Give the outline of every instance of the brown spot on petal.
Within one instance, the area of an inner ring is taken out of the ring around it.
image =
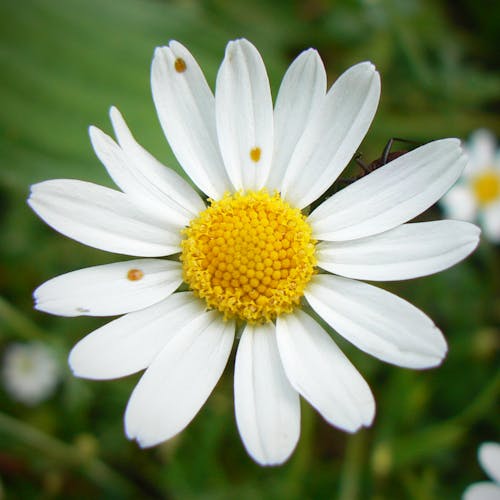
[[[185,72],[187,68],[185,60],[181,58],[177,58],[175,61],[174,66],[175,70],[179,73],[181,73]]]
[[[259,162],[261,155],[261,149],[258,147],[256,147],[250,150],[250,156],[251,160],[257,163],[258,162]]]
[[[128,271],[127,275],[127,279],[128,279],[131,281],[137,281],[143,278],[144,274],[142,270],[138,269],[132,269]]]

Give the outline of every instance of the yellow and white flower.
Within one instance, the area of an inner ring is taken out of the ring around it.
[[[335,194],[309,213],[306,208],[332,185],[355,153],[374,117],[380,94],[380,78],[371,62],[358,63],[343,74],[327,92],[325,70],[316,50],[302,52],[285,73],[274,108],[264,63],[255,47],[245,39],[228,43],[213,95],[198,64],[186,48],[176,41],[156,50],[152,67],[153,95],[160,121],[172,150],[189,177],[209,198],[208,203],[181,177],[158,162],[135,141],[118,110],[111,108],[111,119],[118,142],[92,126],[89,133],[96,152],[121,192],[78,180],[50,180],[33,186],[29,204],[44,221],[66,236],[96,248],[142,258],[72,272],[48,281],[35,291],[37,309],[64,316],[126,314],[88,335],[73,348],[69,361],[75,375],[95,379],[110,379],[146,370],[132,394],[124,417],[127,436],[145,447],[158,444],[182,431],[199,411],[220,378],[229,357],[237,328],[242,330],[235,362],[234,392],[237,425],[247,452],[260,464],[278,464],[290,457],[300,434],[300,394],[331,424],[350,433],[372,423],[376,406],[369,386],[310,312],[300,307],[306,304],[330,326],[362,350],[392,364],[419,369],[440,365],[448,347],[440,331],[424,313],[387,291],[356,280],[402,280],[426,275],[448,268],[472,252],[478,242],[479,230],[469,223],[456,221],[405,223],[436,202],[459,177],[467,161],[457,139],[440,140],[421,147],[393,161]]]
[[[469,158],[469,163],[458,183],[442,198],[441,205],[447,217],[471,222],[478,220],[487,238],[494,243],[500,243],[500,151],[496,147],[495,137],[488,130],[480,129],[472,135],[465,148]]]
[[[52,351],[41,343],[33,342],[29,343],[13,343],[7,346],[3,358],[2,373],[3,383],[5,388],[12,398],[27,405],[33,406],[43,401],[52,395],[60,379],[61,371]]]
[[[463,500],[500,500],[500,443],[490,442],[485,442],[479,447],[478,454],[478,459],[481,466],[486,473],[491,479],[491,481],[485,481],[474,483],[467,487],[463,495]]]

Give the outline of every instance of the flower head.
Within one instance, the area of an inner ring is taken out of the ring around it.
[[[54,391],[60,377],[60,370],[52,352],[46,347],[39,343],[33,342],[28,344],[14,343],[9,345],[4,354],[2,372],[4,385],[9,394],[15,399],[27,405],[36,405],[49,397]]]
[[[53,180],[34,185],[29,204],[46,222],[64,234],[90,246],[142,258],[73,272],[50,280],[35,291],[37,309],[64,316],[125,314],[83,338],[72,350],[69,361],[75,375],[103,380],[146,370],[132,394],[125,415],[126,434],[144,446],[153,446],[177,434],[192,420],[212,391],[228,361],[237,325],[243,329],[236,355],[234,389],[237,426],[248,453],[260,464],[278,464],[290,457],[300,434],[299,394],[309,401],[328,422],[351,433],[372,423],[376,406],[369,386],[310,312],[311,308],[340,334],[366,352],[401,367],[424,368],[439,365],[447,350],[442,334],[427,316],[398,296],[356,280],[400,280],[430,274],[449,267],[468,255],[478,243],[478,228],[465,222],[447,221],[405,224],[438,200],[458,178],[467,161],[456,138],[429,143],[393,161],[332,196],[310,213],[306,208],[332,185],[353,156],[369,127],[378,105],[381,79],[372,64],[365,62],[352,67],[327,91],[325,70],[317,52],[311,49],[301,53],[286,72],[273,108],[269,84],[263,61],[255,47],[244,39],[228,43],[213,95],[195,59],[178,41],[156,50],[152,67],[153,95],[160,121],[170,146],[190,179],[208,198],[207,202],[182,178],[158,162],[135,141],[118,110],[111,108],[111,119],[118,142],[92,126],[90,132],[93,147],[121,192],[77,180]]]
[[[280,314],[292,312],[298,304],[315,270],[315,242],[312,237],[312,231],[300,210],[291,208],[277,193],[271,196],[265,191],[249,191],[244,194],[238,192],[231,196],[225,196],[217,202],[213,201],[185,231],[186,237],[181,243],[182,249],[181,257],[184,280],[197,295],[205,300],[208,306],[222,312],[226,318],[238,318],[251,323],[261,323],[275,320]]]
[[[470,160],[468,165],[459,181],[441,200],[441,204],[447,216],[454,219],[469,221],[478,220],[483,228],[487,238],[496,243],[500,243],[500,150],[496,149],[496,142],[494,137],[489,131],[482,129],[473,133],[466,147]]]
[[[485,481],[474,483],[467,487],[463,495],[463,500],[496,500],[500,499],[500,444],[493,442],[485,442],[479,447],[478,454],[478,459],[483,469],[491,479],[493,481]]]

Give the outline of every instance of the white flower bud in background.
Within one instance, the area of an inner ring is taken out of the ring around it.
[[[53,394],[60,377],[60,369],[53,353],[49,348],[39,343],[12,343],[6,348],[3,361],[2,374],[3,384],[6,390],[12,398],[27,405],[35,405],[45,400]]]

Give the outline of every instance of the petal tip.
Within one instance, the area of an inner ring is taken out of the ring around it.
[[[378,75],[375,64],[370,61],[363,61],[361,62],[356,64],[351,67],[351,68],[355,68],[362,69],[367,72],[371,73]]]
[[[243,37],[241,37],[230,41],[228,44],[229,45],[245,45],[253,46],[253,44]]]
[[[92,361],[93,357],[89,353],[88,349],[85,348],[85,338],[75,344],[68,355],[68,365],[74,377],[89,379],[90,380],[105,380],[107,377],[100,376],[99,369]]]
[[[37,206],[39,201],[38,198],[40,195],[41,190],[43,196],[43,191],[46,186],[52,182],[51,180],[46,180],[48,181],[44,181],[30,185],[30,191],[27,199],[27,203],[33,211],[34,211],[38,214]]]
[[[154,50],[153,57],[155,58],[161,55],[164,51],[168,49],[168,46],[156,46]]]
[[[26,200],[26,202],[34,211],[34,208],[32,204],[33,200],[32,200],[34,193],[33,189],[35,185],[31,185],[33,186],[30,186],[30,191]]]
[[[139,447],[143,449],[150,448],[159,444],[167,440],[163,438],[153,438],[151,434],[147,435],[148,434],[147,429],[145,433],[143,429],[134,428],[127,419],[127,413],[125,416],[125,431],[126,437],[130,440],[136,441]]]
[[[120,112],[116,106],[112,105],[109,110],[109,115],[112,122],[116,120],[123,119],[121,112]]]
[[[232,55],[238,50],[243,50],[248,49],[252,51],[258,52],[257,48],[248,40],[245,38],[240,38],[233,40],[229,41],[226,47],[226,55]]]
[[[128,129],[128,127],[123,116],[119,110],[114,106],[112,106],[109,111],[109,115],[112,126],[119,145],[122,147],[123,138],[131,135]]]
[[[376,408],[375,401],[373,398],[367,409],[367,413],[363,422],[363,427],[369,427],[373,424],[376,414]]]
[[[233,40],[228,42],[225,49],[225,58],[232,58],[235,54],[240,46],[241,46],[240,39],[236,39],[238,40]]]
[[[275,467],[280,466],[289,458],[287,457],[283,459],[270,459],[262,461],[258,460],[254,458],[255,461],[260,465],[264,467]]]
[[[274,467],[282,465],[289,459],[295,448],[295,446],[290,450],[285,453],[270,453],[257,454],[249,449],[245,445],[245,448],[250,457],[259,465],[265,467]]]
[[[298,57],[302,55],[303,56],[313,56],[318,53],[316,49],[312,47],[308,47],[310,48],[305,49],[300,53],[299,53]]]
[[[138,436],[137,437],[136,435],[135,440],[139,446],[143,449],[150,448],[160,443],[162,441],[159,441],[153,440]]]
[[[471,245],[472,245],[470,253],[468,255],[474,251],[478,246],[481,240],[482,229],[477,226],[477,225],[470,223],[466,223],[471,225],[471,229],[470,227],[471,235]]]
[[[458,138],[446,138],[439,141],[454,147],[458,149],[462,152],[464,152],[463,144],[461,140]]]
[[[433,360],[429,360],[428,364],[425,365],[420,368],[422,369],[431,369],[436,368],[442,365],[446,357],[446,351],[442,356],[434,358]]]
[[[41,312],[48,312],[44,309],[43,305],[38,297],[34,296],[33,297],[34,301],[33,304],[33,308],[38,311]]]
[[[168,55],[172,50],[167,46],[161,46],[155,48],[151,65],[151,72],[153,76],[160,77],[163,73]]]
[[[432,369],[441,366],[445,359],[447,354],[448,349],[446,345],[444,349],[440,354],[433,355],[435,356],[430,355],[426,358],[425,362],[421,362],[418,366],[412,367],[413,369],[420,370]]]
[[[431,345],[428,345],[429,349],[428,348],[429,363],[427,366],[423,366],[423,368],[429,368],[438,366],[442,363],[446,356],[448,352],[448,345],[446,340],[440,329],[434,325],[434,331],[436,335],[434,337],[435,342]]]
[[[91,124],[88,128],[88,133],[94,150],[96,150],[98,142],[103,140],[106,135],[102,130],[97,127]]]
[[[127,417],[127,413],[125,413],[124,420],[124,429],[125,435],[129,441],[135,441],[136,439],[136,433],[134,432],[130,429],[130,425],[128,422]]]
[[[73,348],[68,357],[68,364],[73,376],[80,378],[85,378],[85,375],[83,371],[79,369],[77,357],[74,352],[74,348]]]
[[[100,130],[99,128],[93,125],[90,125],[88,128],[88,133],[92,140],[92,136]]]

